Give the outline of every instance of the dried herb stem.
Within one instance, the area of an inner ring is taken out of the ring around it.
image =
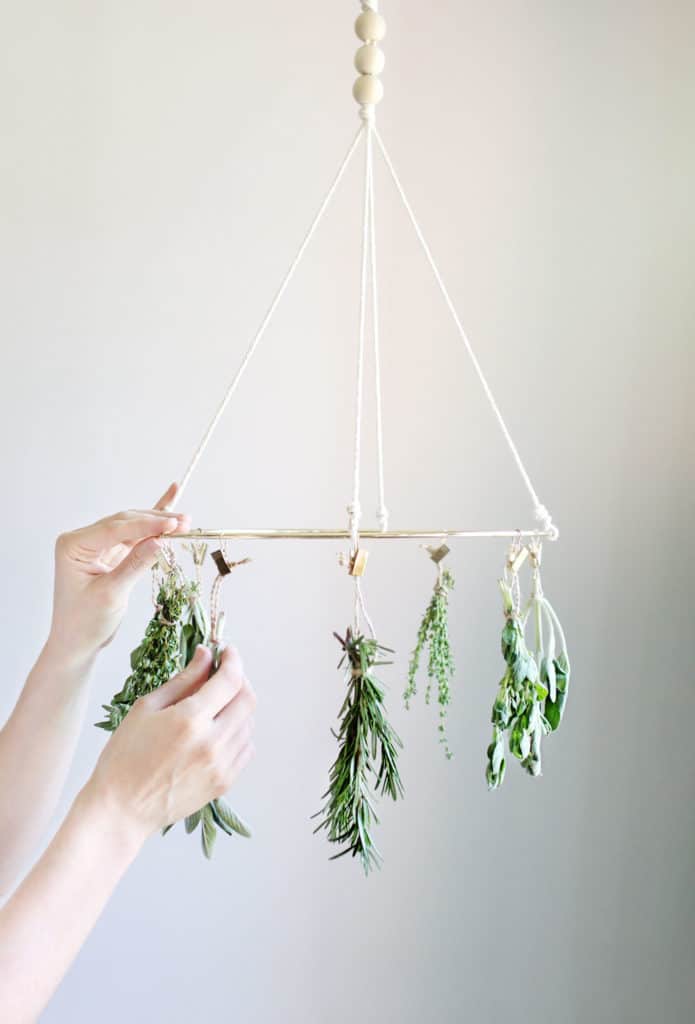
[[[439,708],[439,725],[440,741],[443,745],[448,759],[452,757],[446,733],[446,720],[451,699],[450,682],[456,672],[450,644],[448,622],[448,598],[455,582],[451,570],[440,570],[431,600],[426,610],[419,628],[416,645],[410,658],[407,684],[404,694],[405,708],[410,708],[410,702],[417,692],[417,677],[424,648],[428,646],[427,683],[425,694],[425,703],[430,704],[433,684],[437,684],[437,697]]]
[[[326,803],[318,815],[321,820],[315,831],[326,829],[329,841],[344,847],[331,860],[349,854],[359,856],[366,874],[381,863],[381,857],[374,843],[372,830],[379,821],[373,803],[374,794],[386,795],[395,800],[404,795],[397,765],[397,756],[402,744],[386,717],[384,705],[384,691],[374,675],[373,669],[388,662],[377,660],[381,654],[392,653],[375,640],[356,635],[348,628],[345,638],[335,635],[344,651],[338,668],[345,668],[347,692],[339,712],[340,726],[336,735],[339,745],[338,755],[329,772],[329,787],[324,796]]]

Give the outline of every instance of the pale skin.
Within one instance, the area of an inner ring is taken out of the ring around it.
[[[212,655],[200,647],[190,665],[157,691],[139,700],[105,747],[92,775],[77,797],[49,847],[0,912],[0,1019],[11,1024],[27,1024],[37,1019],[98,918],[115,887],[149,835],[191,813],[229,790],[254,754],[251,738],[255,698],[236,650],[226,649],[216,674],[210,676]],[[56,578],[53,616],[49,637],[0,736],[0,881],[6,894],[45,830],[61,790],[86,710],[89,675],[99,650],[109,643],[119,626],[135,583],[152,567],[164,538],[189,529],[189,517],[163,511],[177,492],[173,485],[153,510],[124,512],[59,538],[56,547]]]

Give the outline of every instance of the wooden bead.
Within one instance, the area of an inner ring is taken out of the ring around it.
[[[372,75],[361,75],[355,82],[353,89],[353,96],[358,103],[363,106],[370,106],[379,103],[383,97],[383,85],[379,79]]]
[[[375,11],[364,11],[357,19],[355,25],[356,36],[366,43],[372,41],[377,42],[383,39],[386,34],[386,23],[383,17]]]
[[[383,71],[385,64],[385,56],[382,50],[378,46],[367,44],[359,48],[355,56],[355,68],[362,74],[378,75]]]

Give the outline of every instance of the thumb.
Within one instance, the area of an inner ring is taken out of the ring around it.
[[[154,565],[161,550],[161,543],[155,538],[148,538],[136,544],[126,558],[104,578],[112,586],[118,590],[129,592],[138,580],[142,578]]]
[[[145,698],[151,710],[156,711],[169,707],[189,697],[199,689],[208,680],[212,666],[213,656],[209,648],[199,645],[196,649],[194,656],[186,667],[166,683],[154,691]]]

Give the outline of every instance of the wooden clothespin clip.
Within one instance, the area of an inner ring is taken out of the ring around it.
[[[173,570],[173,565],[171,560],[166,551],[162,549],[158,553],[156,561],[156,565],[163,574],[168,575]]]
[[[208,545],[204,542],[192,542],[189,544],[183,544],[184,549],[190,552],[195,567],[201,567],[204,563],[208,548]]]
[[[363,576],[365,572],[369,554],[367,550],[358,548],[351,557],[349,567],[349,574],[354,577],[359,577]]]
[[[529,548],[525,546],[516,552],[511,551],[508,563],[509,570],[516,575],[529,555]]]
[[[445,544],[443,543],[438,546],[426,546],[426,548],[432,561],[438,565],[450,552],[450,548]]]
[[[237,567],[248,563],[252,560],[249,558],[245,558],[239,561],[233,562],[228,561],[222,550],[218,549],[210,554],[216,566],[220,576],[224,576],[228,575]]]

